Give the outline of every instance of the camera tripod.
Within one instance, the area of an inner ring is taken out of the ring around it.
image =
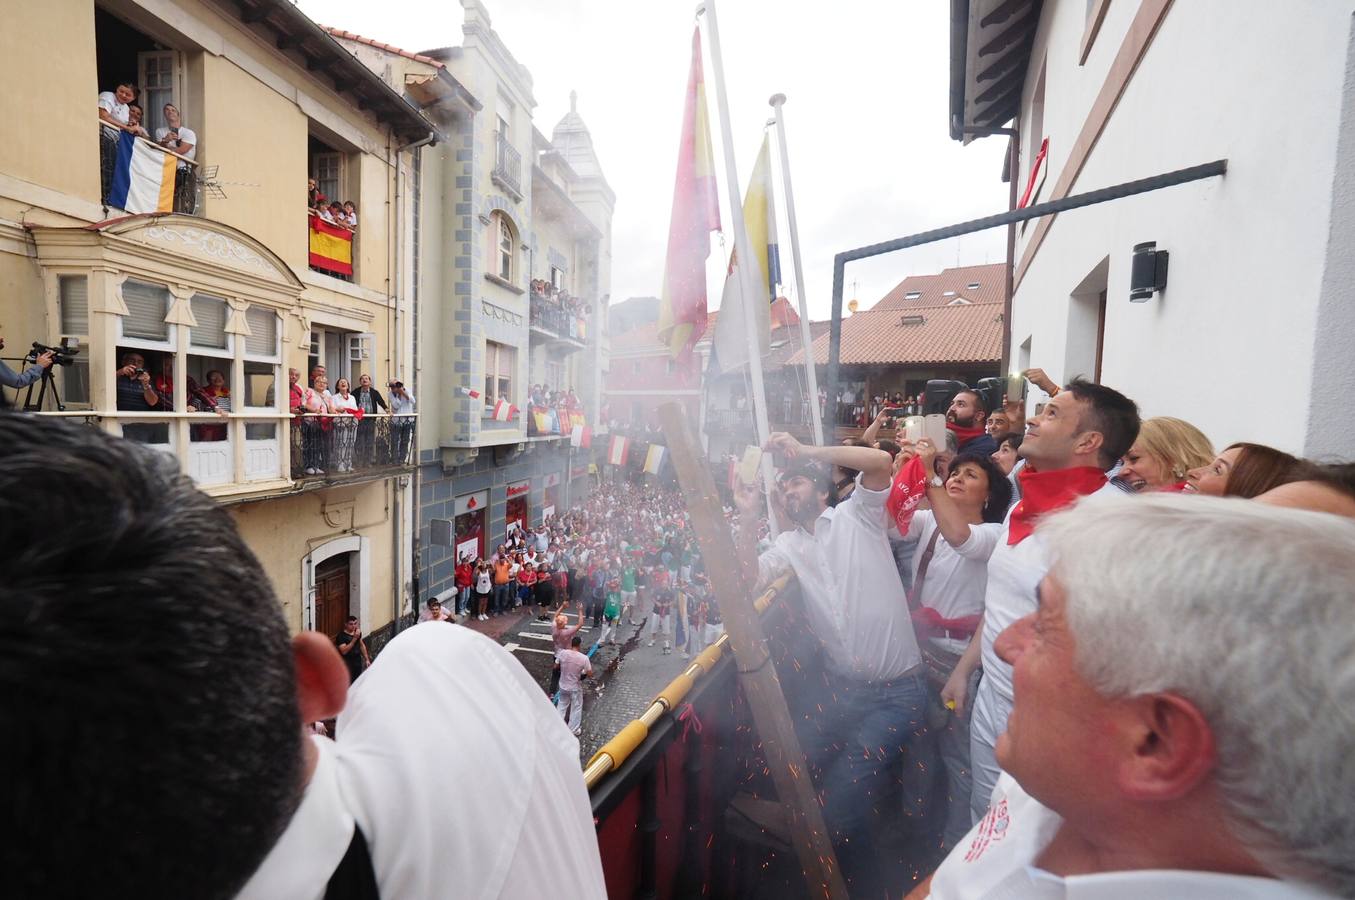
[[[48,391],[50,387],[52,403],[57,411],[65,411],[66,408],[61,398],[53,376],[53,365],[44,369],[38,384],[39,389],[36,401],[34,401],[33,394],[35,383],[30,383],[27,387],[23,407],[23,411],[41,411],[48,397]]]

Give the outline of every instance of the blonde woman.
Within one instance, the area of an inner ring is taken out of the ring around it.
[[[1155,417],[1143,421],[1137,439],[1123,458],[1117,477],[1135,492],[1166,490],[1179,491],[1184,488],[1188,471],[1208,465],[1214,459],[1214,451],[1207,437],[1194,426],[1183,420],[1171,417]]]

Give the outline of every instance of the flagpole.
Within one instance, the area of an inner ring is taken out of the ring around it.
[[[818,396],[817,379],[807,305],[807,298],[800,251],[798,228],[792,189],[782,107],[786,100],[786,95],[777,93],[768,100],[774,111],[783,180],[798,301],[801,337],[804,356],[814,441],[821,446],[826,442]]]
[[[760,347],[755,315],[748,297],[764,302],[759,289],[750,286],[756,258],[749,245],[738,182],[720,46],[715,0],[704,0],[697,8],[698,15],[705,11],[726,174],[726,182],[735,234],[734,253],[744,253],[742,263],[734,267],[738,273],[742,311],[749,348],[749,366],[754,397],[754,412],[759,444],[765,446],[770,436]],[[770,533],[774,538],[780,532],[772,504],[774,484],[771,457],[764,454],[761,465]]]

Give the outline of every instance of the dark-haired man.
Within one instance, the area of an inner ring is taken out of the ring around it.
[[[839,750],[821,761],[825,824],[835,845],[843,875],[854,896],[876,896],[873,880],[879,866],[869,821],[872,805],[908,745],[924,727],[926,692],[919,651],[902,586],[887,539],[888,516],[884,506],[892,483],[890,454],[870,447],[801,445],[791,434],[772,434],[766,449],[781,453],[788,461],[773,506],[791,524],[759,558],[756,551],[761,503],[756,487],[740,484],[735,497],[739,512],[738,551],[748,585],[766,583],[788,568],[795,571],[810,627],[824,649],[828,689],[837,700],[824,704],[824,718],[814,723],[818,734],[838,743]],[[830,467],[860,471],[854,492],[839,503]]]
[[[955,395],[946,414],[947,428],[956,435],[959,452],[989,456],[997,450],[996,440],[986,431],[986,423],[989,412],[986,401],[980,393],[972,389],[965,389]]]
[[[6,574],[0,586],[0,639],[7,648],[0,683],[0,771],[23,774],[0,808],[0,858],[7,897],[89,897],[107,895],[110,871],[137,896],[208,898],[320,898],[340,865],[369,864],[380,897],[530,897],[552,892],[564,878],[572,896],[605,897],[592,818],[578,763],[578,746],[526,671],[508,652],[467,628],[409,627],[385,646],[380,661],[354,687],[330,636],[308,630],[292,637],[268,577],[222,506],[196,489],[172,458],[86,426],[40,417],[0,413],[0,545],[5,546]],[[516,759],[520,766],[482,771],[471,784],[427,763],[450,751],[462,759]],[[71,495],[81,498],[39,529],[32,527],[34,510]],[[85,837],[78,866],[54,835],[67,829]],[[338,741],[307,734],[310,724],[339,715]]]
[[[1140,420],[1136,404],[1111,388],[1078,379],[1059,391],[1027,425],[1026,435],[1018,452],[1027,462],[1018,475],[1022,499],[1007,513],[1004,530],[989,560],[983,623],[964,659],[970,664],[981,659],[983,671],[971,718],[971,759],[973,770],[971,813],[975,822],[985,813],[1000,772],[994,753],[997,738],[1004,731],[1012,701],[1011,667],[996,654],[993,643],[1004,628],[1036,610],[1036,587],[1049,569],[1043,542],[1032,530],[1041,516],[1070,505],[1081,496],[1115,490],[1104,475],[1132,445],[1138,434]]]
[[[350,616],[346,619],[344,628],[335,638],[335,642],[343,659],[349,675],[350,684],[354,683],[361,674],[371,663],[369,653],[362,636],[357,617]],[[440,619],[441,609],[439,604],[438,613]]]

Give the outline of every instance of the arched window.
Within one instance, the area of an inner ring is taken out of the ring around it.
[[[509,217],[503,211],[496,211],[491,215],[490,238],[492,267],[490,271],[498,278],[511,283],[516,283],[517,266],[516,262],[518,241],[517,230]]]

